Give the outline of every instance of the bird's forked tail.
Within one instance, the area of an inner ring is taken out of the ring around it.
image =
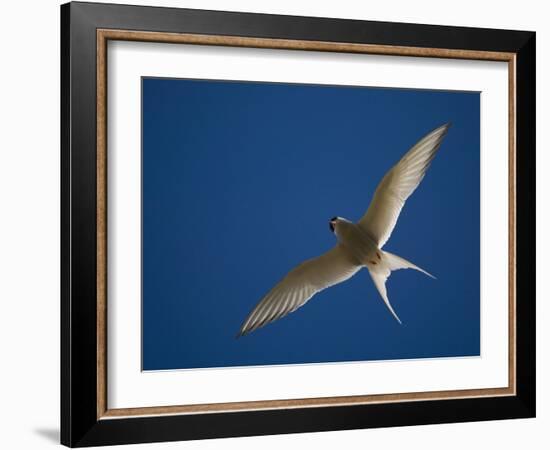
[[[387,295],[387,292],[385,284],[391,273],[393,271],[401,269],[413,269],[421,272],[430,277],[435,279],[435,277],[426,271],[420,268],[414,264],[396,255],[385,251],[381,251],[382,256],[379,264],[372,266],[368,266],[368,270],[375,285],[386,305],[397,321],[401,324],[401,321],[393,309]]]

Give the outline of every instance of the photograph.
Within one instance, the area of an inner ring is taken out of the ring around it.
[[[480,92],[384,88],[379,87],[142,77],[142,367],[143,371],[439,358],[480,357]]]
[[[536,416],[535,206],[536,34],[527,23],[471,22],[470,28],[440,20],[386,21],[364,15],[350,18],[244,8],[239,11],[72,2],[60,7],[60,241],[60,442],[68,446],[95,446],[350,430],[530,418]]]

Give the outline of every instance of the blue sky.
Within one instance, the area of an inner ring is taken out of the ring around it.
[[[143,252],[142,271],[143,370],[466,356],[480,355],[479,255],[479,147],[480,93],[243,82],[144,78],[142,87],[143,143],[142,215]],[[407,202],[391,238],[384,248],[409,260],[437,276],[437,281],[411,270],[394,271],[387,284],[389,299],[404,324],[399,325],[385,306],[365,269],[344,283],[321,292],[299,310],[244,337],[234,339],[243,320],[266,292],[297,264],[327,251],[336,243],[327,223],[333,215],[356,221],[363,215],[381,178],[421,136],[449,120],[453,125],[422,183]]]

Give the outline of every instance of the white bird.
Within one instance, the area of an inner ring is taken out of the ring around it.
[[[375,285],[386,305],[397,321],[401,323],[388,298],[385,283],[393,270],[412,268],[434,278],[431,274],[406,260],[382,249],[392,233],[405,202],[418,186],[424,177],[429,166],[450,126],[449,123],[434,129],[417,142],[384,177],[378,186],[368,209],[362,218],[356,223],[340,217],[333,217],[329,223],[330,228],[337,238],[336,246],[321,256],[305,261],[291,271],[265,295],[242,324],[237,337],[247,334],[298,309],[320,291],[349,279],[363,267],[367,268]]]

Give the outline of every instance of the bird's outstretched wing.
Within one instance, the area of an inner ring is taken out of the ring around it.
[[[367,211],[358,223],[375,241],[380,249],[387,242],[395,226],[405,202],[418,186],[422,180],[451,124],[448,123],[433,130],[416,143],[384,177],[377,188]]]
[[[244,335],[259,328],[292,312],[302,306],[317,293],[324,289],[349,279],[361,268],[346,251],[342,246],[338,245],[326,253],[316,258],[305,261],[287,274],[257,305],[252,311],[242,325],[237,337]]]

